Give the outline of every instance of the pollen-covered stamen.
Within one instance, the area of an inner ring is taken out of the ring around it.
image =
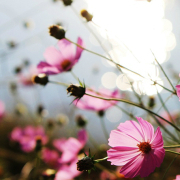
[[[66,70],[71,63],[69,60],[64,60],[61,64],[61,65],[64,71],[65,70]]]
[[[139,142],[141,143],[136,145],[139,147],[139,150],[146,154],[150,152],[151,150],[151,144],[150,146],[149,142]]]

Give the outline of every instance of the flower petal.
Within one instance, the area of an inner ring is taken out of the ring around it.
[[[162,134],[159,127],[158,127],[155,133],[153,138],[150,143],[152,144],[152,148],[163,148],[164,142],[163,144],[163,139]]]
[[[176,87],[177,91],[177,95],[179,98],[179,102],[180,100],[180,85],[178,85]]]
[[[39,71],[41,72],[39,73],[44,73],[48,75],[51,75],[60,73],[60,70],[55,67],[54,67],[49,64],[45,62],[41,61],[38,65],[39,66],[37,66]]]
[[[79,59],[83,50],[83,49],[77,46],[76,52],[75,59]],[[84,43],[82,39],[79,37],[78,36],[77,44],[78,44],[83,47],[84,47]]]
[[[107,151],[108,157],[108,161],[111,161],[112,166],[113,165],[122,166],[129,162],[131,160],[136,156],[140,154],[141,154],[141,153],[138,148],[134,147],[115,147],[113,148],[112,148]]]
[[[140,117],[136,117],[139,122],[140,126],[141,126],[142,132],[144,138],[143,138],[145,142],[151,142],[152,139],[154,135],[154,129],[152,125],[148,122],[145,120],[144,120]]]
[[[85,145],[88,139],[88,137],[87,133],[85,129],[83,129],[79,131],[78,134],[78,139],[79,141],[82,145],[83,147]]]
[[[137,144],[139,144],[139,141],[133,138],[133,136],[130,136],[118,130],[112,130],[110,134],[110,138],[108,139],[109,143],[110,146],[112,147],[123,146],[132,147],[136,147],[138,148]],[[133,129],[132,130],[133,132]]]
[[[135,156],[131,161],[130,161],[121,168],[120,173],[122,173],[125,177],[126,178],[132,178],[140,174],[140,171],[142,167],[143,159],[144,161],[144,156],[140,155]]]
[[[50,65],[57,66],[62,62],[64,58],[61,53],[61,52],[56,49],[56,48],[52,46],[52,47],[47,48],[45,52],[44,51],[44,56],[46,60],[46,62],[50,64]]]
[[[58,41],[58,45],[64,60],[68,60],[72,61],[75,60],[75,49],[74,44],[73,44],[67,40],[65,39],[61,39],[63,40]]]
[[[134,139],[135,139],[140,142],[141,141],[143,140],[143,135],[141,131],[140,125],[135,121],[129,120],[131,121],[127,121],[124,123],[120,123],[120,126],[119,124],[118,129],[122,132],[126,134]]]

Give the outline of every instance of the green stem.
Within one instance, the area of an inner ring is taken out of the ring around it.
[[[97,163],[99,163],[100,162],[108,159],[108,157],[105,157],[101,159],[93,160]]]
[[[172,145],[170,146],[164,146],[164,148],[180,148],[180,145]]]
[[[110,98],[111,99],[96,96],[89,94],[85,93],[85,95],[86,95],[96,98],[109,101],[118,101],[126,103],[140,108],[147,111],[147,112],[151,113],[160,118],[172,126],[179,131],[180,131],[180,130],[177,126],[165,119],[154,112],[140,105],[130,101],[122,99]]]
[[[180,155],[180,153],[168,150],[166,150],[164,151],[169,152],[175,154]]]
[[[65,83],[54,81],[49,81],[49,83],[51,83],[61,85],[68,87],[69,85]]]
[[[101,125],[103,130],[104,135],[107,141],[108,137],[109,139],[109,134],[106,128],[104,119],[102,118],[100,118]]]
[[[74,42],[67,38],[65,38],[65,39],[73,44],[74,44],[84,50],[91,53],[96,55],[109,61],[113,63],[117,66],[133,73],[143,78],[146,78],[144,76],[140,75],[140,74],[133,71],[115,62],[111,59],[107,57],[95,52],[85,48],[78,44]],[[174,94],[177,94],[175,92],[168,89],[155,81],[154,81],[151,79],[149,79],[155,83],[153,84],[156,84],[160,86],[170,92]]]
[[[169,83],[174,91],[175,95],[176,93],[175,94],[176,91],[173,85],[167,75],[162,67],[156,58],[153,52],[151,50],[151,52],[153,55],[157,64],[158,64],[161,70],[167,79]]]
[[[169,165],[164,174],[162,179],[160,180],[163,180],[165,177],[170,168],[178,156],[179,155],[176,155]]]

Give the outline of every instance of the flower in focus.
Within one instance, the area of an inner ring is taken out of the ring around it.
[[[30,66],[27,72],[22,72],[18,74],[18,76],[19,82],[25,86],[30,86],[34,84],[32,80],[32,79],[34,76],[39,74],[41,72],[34,66]]]
[[[54,47],[51,47],[47,48],[44,54],[44,56],[46,60],[46,62],[42,61],[37,66],[41,73],[44,73],[48,75],[52,75],[61,73],[66,71],[70,71],[72,68],[78,61],[80,57],[83,50],[83,49],[77,46],[76,50],[76,52],[73,44],[65,39],[61,39],[63,40],[58,41],[59,50]],[[83,40],[79,37],[77,41],[77,45],[78,43],[80,46],[84,46]]]
[[[75,100],[74,103],[78,108],[86,110],[91,110],[96,111],[98,112],[103,111],[109,108],[118,102],[119,101],[108,101],[92,97],[85,95],[78,101],[78,104]],[[97,96],[100,96],[106,98],[119,98],[121,97],[118,90],[116,90],[112,92],[108,90],[104,89],[100,89],[97,93],[91,90],[86,89],[86,93],[89,94]]]
[[[70,138],[66,140],[67,139],[60,139],[54,140],[53,144],[62,154],[58,161],[60,163],[67,163],[71,161],[76,158],[79,152],[85,145],[87,141],[87,134],[85,130],[83,129],[78,132],[78,139],[71,137]]]
[[[5,106],[3,102],[1,100],[0,103],[0,121],[2,119],[5,113]]]
[[[120,172],[127,178],[131,178],[135,177],[139,175],[142,177],[146,177],[155,170],[155,168],[160,166],[163,161],[165,155],[165,151],[163,147],[163,140],[162,135],[159,126],[154,134],[154,129],[152,125],[148,122],[139,117],[137,117],[139,124],[136,122],[131,120],[124,123],[122,123],[118,126],[118,130],[111,131],[109,140],[109,144],[112,148],[107,151],[108,157],[108,161],[111,161],[111,165],[121,166]]]
[[[176,175],[176,179],[174,180],[180,180],[180,175]]]
[[[180,85],[176,85],[177,93],[178,98],[179,96],[179,102],[180,100]]]
[[[10,138],[11,140],[19,142],[20,145],[22,150],[25,152],[31,152],[37,148],[37,146],[45,145],[47,143],[48,139],[46,135],[45,134],[43,127],[39,126],[37,127],[29,126],[28,126],[24,128],[25,129],[19,127],[15,127],[12,132],[11,131]]]

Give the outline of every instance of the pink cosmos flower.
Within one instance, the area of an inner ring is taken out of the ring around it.
[[[51,47],[47,48],[44,54],[44,56],[46,60],[46,62],[42,61],[37,66],[41,73],[46,73],[44,74],[51,75],[58,74],[65,71],[70,71],[75,64],[77,63],[80,57],[83,50],[83,49],[77,46],[76,50],[76,52],[73,44],[65,39],[63,39],[58,42],[59,50],[54,47]],[[77,44],[81,45],[79,46],[84,46],[84,44],[81,38],[79,37],[77,41]]]
[[[18,76],[19,82],[25,86],[31,86],[35,84],[32,82],[33,75],[34,76],[40,74],[40,71],[34,66],[30,66],[28,70],[25,72],[19,73]]]
[[[174,180],[180,180],[180,175],[176,175],[176,179]]]
[[[118,102],[119,101],[108,101],[95,98],[85,95],[77,102],[77,101],[72,102],[78,107],[78,108],[88,110],[99,111],[103,111],[109,108]],[[113,91],[113,92],[106,89],[100,89],[97,93],[91,90],[88,90],[87,88],[86,93],[97,96],[108,98],[119,98],[121,97],[118,90]]]
[[[58,159],[60,155],[59,154],[57,151],[49,149],[50,148],[43,148],[42,153],[42,157],[43,161],[52,167],[56,168],[58,165]]]
[[[137,117],[139,124],[136,122],[131,120],[124,123],[122,123],[118,126],[118,130],[111,131],[109,140],[109,144],[112,148],[107,151],[108,157],[108,161],[111,161],[111,164],[114,165],[121,166],[120,172],[127,178],[131,178],[135,177],[139,175],[142,177],[146,177],[155,170],[155,168],[160,166],[163,161],[165,155],[165,151],[163,147],[163,140],[162,135],[159,126],[154,134],[154,129],[152,125],[148,122],[139,117]]]
[[[67,164],[60,167],[57,173],[56,172],[55,180],[68,180],[75,179],[73,178],[81,174],[81,172],[79,171],[77,171],[77,164],[76,164],[78,160],[76,157],[68,166]]]
[[[29,126],[28,126],[24,128],[25,129],[19,127],[15,127],[12,132],[11,131],[10,138],[11,140],[19,142],[20,145],[22,150],[25,152],[30,152],[34,150],[36,146],[37,142],[37,140],[40,140],[43,145],[45,145],[47,143],[48,139],[46,135],[45,134],[43,127],[39,126],[37,127]]]
[[[180,102],[180,85],[176,85],[177,92],[177,96],[178,96]]]
[[[2,119],[5,114],[5,106],[3,102],[1,100],[0,103],[0,121]]]
[[[53,144],[62,154],[58,161],[60,163],[67,163],[71,161],[75,158],[76,158],[79,152],[85,145],[87,141],[87,135],[86,130],[83,129],[78,132],[78,139],[71,137],[70,138],[66,140],[67,139],[60,139],[54,140]]]

